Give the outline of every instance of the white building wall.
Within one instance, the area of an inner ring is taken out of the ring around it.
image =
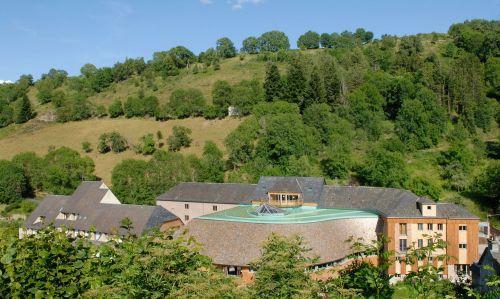
[[[161,206],[178,217],[178,218],[182,220],[184,224],[197,217],[213,213],[219,211],[230,209],[239,206],[235,204],[202,203],[196,202],[163,201],[157,201],[157,205]],[[214,211],[214,207],[216,207],[217,211]],[[187,220],[185,216],[189,216]],[[188,208],[185,207],[188,205]]]

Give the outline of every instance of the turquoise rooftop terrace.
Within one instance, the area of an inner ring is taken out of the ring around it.
[[[292,224],[309,223],[341,219],[366,218],[378,218],[378,215],[367,211],[351,209],[325,209],[314,207],[304,206],[293,208],[283,208],[284,214],[274,215],[257,215],[256,210],[260,207],[256,205],[240,205],[240,206],[222,211],[217,212],[199,217],[196,219],[202,219],[222,221],[244,222],[255,223],[280,224]]]

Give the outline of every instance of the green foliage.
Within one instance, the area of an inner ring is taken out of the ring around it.
[[[251,291],[255,298],[310,298],[314,297],[317,291],[317,286],[310,276],[309,271],[304,269],[313,261],[305,255],[310,251],[304,244],[303,239],[298,236],[288,238],[274,234],[270,234],[262,249],[261,256],[251,266],[255,272],[255,277],[254,282],[251,286]]]
[[[44,160],[46,167],[45,174],[44,172],[45,178],[43,182],[43,189],[54,194],[71,194],[83,180],[92,180],[96,178],[93,174],[95,166],[93,161],[87,157],[81,157],[79,153],[76,151],[66,147],[61,147],[61,148],[51,151],[45,156]]]
[[[115,118],[124,115],[123,105],[121,101],[119,100],[115,100],[109,107],[108,109],[110,117],[113,118]]]
[[[156,150],[152,158],[148,161],[130,159],[126,159],[115,166],[112,172],[112,181],[113,191],[124,203],[143,204],[154,205],[156,196],[165,192],[180,182],[195,181],[197,177],[197,169],[194,167],[199,164],[191,157],[185,157],[179,153],[167,152],[160,150]]]
[[[472,150],[462,143],[455,143],[448,150],[441,152],[438,162],[442,167],[442,177],[447,181],[450,188],[457,190],[464,190],[469,184],[467,176],[471,171],[476,159],[476,158]]]
[[[109,133],[105,133],[100,135],[98,144],[97,148],[99,152],[103,154],[112,151],[116,153],[119,153],[125,151],[128,147],[128,143],[127,141],[120,133],[116,132],[113,132]]]
[[[446,118],[444,110],[439,105],[433,93],[428,90],[419,92],[416,99],[405,99],[401,108],[398,113],[397,119],[395,124],[397,133],[400,139],[410,148],[423,149],[436,145],[441,138]]]
[[[230,84],[226,81],[218,80],[213,84],[212,91],[212,96],[213,104],[218,107],[222,109],[227,109],[231,102],[233,97],[233,90]]]
[[[255,37],[251,36],[243,40],[242,44],[243,46],[241,50],[241,52],[243,52],[249,54],[257,54],[259,51],[259,40]]]
[[[178,89],[172,92],[170,99],[169,106],[172,112],[176,117],[180,118],[184,118],[192,116],[201,116],[203,112],[205,105],[205,100],[202,93],[196,89],[191,88],[187,89]]]
[[[145,97],[141,94],[136,97],[129,97],[124,104],[123,107],[124,114],[127,118],[136,117],[150,116],[151,117],[156,115],[158,108],[158,99],[154,96]]]
[[[319,48],[320,42],[320,36],[317,32],[309,31],[300,36],[297,42],[297,47],[301,49],[315,49]]]
[[[326,102],[326,91],[323,80],[317,67],[314,67],[309,80],[307,83],[306,88],[304,94],[304,99],[302,105],[302,109],[303,109],[313,104]]]
[[[472,191],[479,195],[482,199],[484,201],[485,205],[491,207],[494,211],[500,204],[500,161],[497,160],[493,161],[476,177],[472,186]]]
[[[279,31],[270,31],[262,34],[259,38],[259,48],[261,52],[277,52],[280,50],[288,50],[290,47],[289,39],[283,32]]]
[[[228,161],[234,166],[239,166],[252,160],[254,153],[255,146],[254,142],[257,137],[260,126],[255,116],[251,116],[246,119],[233,131],[227,136],[224,142],[229,155]]]
[[[65,101],[62,107],[57,110],[57,121],[62,122],[74,121],[78,121],[86,119],[92,117],[92,109],[87,99],[81,95],[78,95]]]
[[[359,168],[358,175],[362,182],[370,186],[388,187],[397,188],[403,188],[408,180],[408,175],[402,155],[396,152],[392,152],[379,148],[374,148],[368,152],[364,164]]]
[[[141,137],[138,144],[134,146],[134,150],[138,153],[140,153],[144,155],[149,155],[153,154],[156,150],[156,145],[153,134],[150,133]]]
[[[237,51],[233,43],[229,38],[225,37],[218,39],[216,43],[216,50],[220,57],[225,58],[231,58],[236,56],[237,52]]]
[[[300,115],[294,114],[278,114],[265,117],[265,126],[263,127],[264,133],[258,141],[256,148],[257,155],[264,158],[274,165],[286,165],[286,160],[291,156],[299,157],[303,155],[314,155],[315,151],[318,147],[314,132],[308,127],[303,124]]]
[[[285,88],[284,97],[287,101],[298,104],[302,104],[306,88],[307,81],[305,75],[305,66],[303,61],[298,57],[297,58],[291,59],[288,65],[287,71],[286,82]]]
[[[347,179],[349,171],[353,165],[351,154],[352,149],[351,146],[351,141],[343,135],[335,134],[331,134],[331,145],[327,147],[324,156],[320,161],[321,169],[325,175],[332,179]]]
[[[14,119],[15,123],[19,124],[27,122],[28,120],[32,118],[34,114],[31,107],[31,103],[26,95],[17,100],[15,111]]]
[[[92,149],[90,142],[86,141],[83,141],[82,144],[82,149],[85,153],[89,153],[93,150]]]
[[[8,204],[12,203],[21,199],[25,194],[27,190],[27,184],[23,169],[16,164],[12,162],[4,160],[0,160],[0,203],[4,204]]]
[[[263,85],[265,92],[265,98],[267,102],[275,101],[281,99],[283,91],[283,84],[279,70],[277,66],[273,63],[269,63],[266,67],[266,75],[265,80]]]
[[[16,164],[23,169],[24,174],[27,180],[28,186],[27,190],[29,194],[39,191],[43,190],[43,186],[45,178],[45,173],[47,165],[45,160],[41,157],[37,156],[34,152],[24,152],[16,155],[12,158],[12,162]]]
[[[437,201],[439,200],[442,189],[431,180],[427,178],[423,177],[412,177],[409,182],[407,188],[417,195],[420,196],[425,196]]]
[[[0,99],[0,127],[4,127],[12,123],[13,121],[13,117],[14,111],[13,109],[7,101]]]
[[[456,46],[476,55],[484,61],[493,56],[499,57],[500,47],[498,44],[499,35],[498,31],[499,21],[495,20],[490,21],[484,20],[479,20],[466,21],[463,23],[453,24],[449,29],[448,33],[453,39]]]
[[[223,159],[223,153],[217,146],[214,142],[210,141],[206,141],[204,146],[203,153],[198,174],[198,180],[204,182],[213,182],[220,183],[224,182],[224,177],[225,163]]]
[[[191,145],[192,139],[189,135],[193,132],[189,128],[181,126],[174,126],[173,129],[173,133],[172,135],[168,137],[167,142],[169,150],[170,151],[174,151],[172,152],[178,151],[183,147],[188,147]]]
[[[52,297],[57,298],[70,297],[105,298],[133,297],[142,298],[195,298],[199,297],[210,298],[246,298],[245,288],[238,288],[234,280],[226,276],[214,267],[209,258],[199,253],[195,241],[181,236],[174,238],[169,234],[156,231],[141,236],[126,238],[119,242],[112,242],[96,245],[79,236],[75,237],[68,236],[66,230],[60,231],[50,227],[19,239],[15,236],[16,228],[0,229],[0,283],[0,297],[5,298],[39,298]],[[151,280],[151,273],[156,273]]]
[[[384,112],[382,108],[385,103],[385,99],[381,96],[376,87],[371,84],[363,86],[350,94],[348,97],[349,106],[347,109],[347,114],[349,118],[355,126],[356,128],[360,128],[365,130],[370,140],[377,140],[382,134],[382,126],[381,122],[385,119]]]

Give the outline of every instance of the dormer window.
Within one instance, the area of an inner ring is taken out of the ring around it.
[[[45,218],[45,216],[38,216],[33,223],[33,224],[42,223],[44,222]]]

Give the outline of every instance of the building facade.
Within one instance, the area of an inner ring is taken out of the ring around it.
[[[312,253],[320,256],[319,263],[311,266],[318,268],[340,266],[349,262],[348,256],[353,253],[345,242],[349,237],[362,238],[366,241],[375,240],[378,234],[383,233],[389,238],[387,249],[395,252],[397,260],[388,271],[397,278],[402,278],[411,271],[415,271],[418,265],[406,265],[404,261],[408,249],[426,246],[430,235],[437,235],[448,244],[444,252],[435,252],[436,256],[444,253],[451,257],[446,263],[432,258],[418,263],[431,262],[443,268],[442,278],[455,279],[460,273],[469,274],[469,268],[478,258],[479,218],[457,205],[446,203],[437,203],[426,198],[417,196],[409,191],[400,189],[353,186],[327,186],[323,178],[297,177],[261,177],[258,184],[223,184],[181,183],[157,198],[157,204],[174,214],[185,223],[189,233],[204,245],[202,252],[212,257],[215,263],[229,273],[249,276],[248,264],[258,257],[262,243],[271,232],[287,235],[301,234],[312,249]],[[281,215],[258,216],[257,209],[263,204],[267,204],[286,211]]]

